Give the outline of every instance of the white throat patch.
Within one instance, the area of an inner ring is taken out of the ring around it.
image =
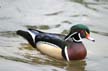
[[[76,42],[82,42],[82,39],[79,32],[78,34],[79,40],[77,40],[73,37],[72,39]]]

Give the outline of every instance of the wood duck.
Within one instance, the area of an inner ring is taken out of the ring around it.
[[[85,38],[90,40],[95,41],[94,39],[90,37],[90,32],[89,28],[85,25],[81,24],[76,24],[78,25],[74,25],[72,26],[68,35],[64,35],[51,33],[48,33],[33,29],[28,29],[27,31],[19,30],[18,29],[17,34],[21,36],[27,40],[33,47],[38,49],[41,52],[47,55],[57,59],[63,59],[68,61],[73,60],[81,60],[85,58],[87,54],[86,48],[85,47],[82,42],[82,39]]]

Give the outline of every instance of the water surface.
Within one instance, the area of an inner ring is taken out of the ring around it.
[[[0,71],[44,71],[42,70],[51,71],[104,71],[108,70],[108,44],[108,18],[108,1],[106,0],[0,0]],[[15,31],[20,29],[25,30],[28,28],[32,28],[41,30],[47,32],[65,34],[69,33],[68,32],[70,27],[75,24],[78,24],[81,23],[85,24],[90,27],[91,31],[91,36],[97,41],[94,43],[92,42],[84,39],[83,43],[84,43],[87,49],[88,53],[86,59],[79,61],[70,61],[70,62],[58,60],[55,59],[45,55],[41,53],[37,50],[33,48],[28,44],[26,40],[25,40],[21,37],[17,35]]]

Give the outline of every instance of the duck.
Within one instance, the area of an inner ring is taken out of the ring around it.
[[[83,24],[76,24],[74,25],[70,28],[70,29],[68,34],[66,35],[59,34],[55,33],[51,33],[45,32],[35,29],[29,28],[25,31],[26,30],[17,30],[16,33],[21,36],[28,41],[28,42],[32,47],[37,49],[38,50],[42,53],[49,56],[54,58],[57,59],[69,61],[74,60],[81,60],[85,59],[87,55],[87,51],[82,41],[85,38],[94,42],[95,41],[90,35],[90,29],[88,28],[89,27]]]

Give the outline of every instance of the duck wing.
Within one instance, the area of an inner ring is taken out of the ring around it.
[[[27,40],[35,49],[37,42],[42,41],[54,44],[54,45],[58,46],[63,49],[65,46],[66,45],[64,39],[65,35],[56,34],[50,33],[46,33],[38,30],[32,29],[28,29],[27,31],[19,30],[18,29],[17,34],[21,36]]]

